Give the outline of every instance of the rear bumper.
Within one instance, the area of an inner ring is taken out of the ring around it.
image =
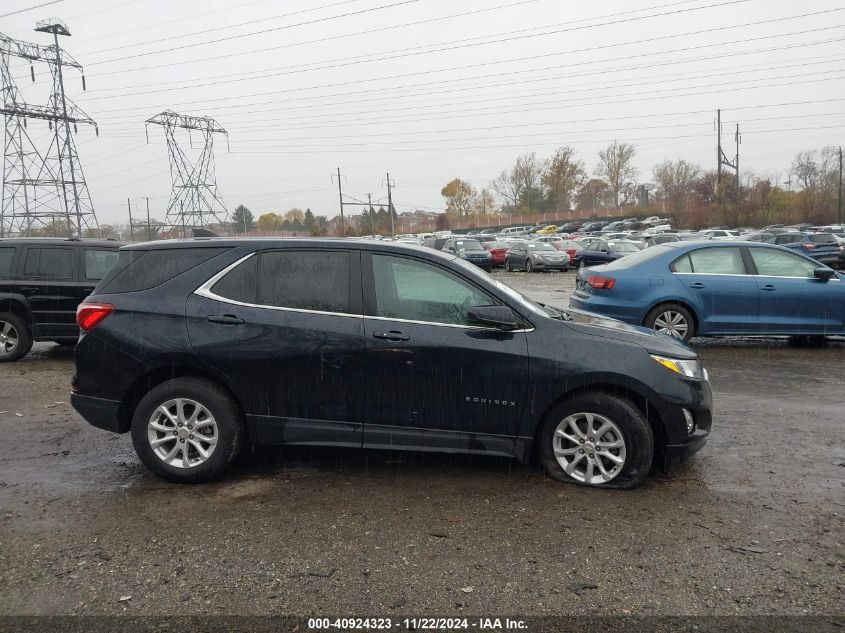
[[[76,393],[71,393],[70,401],[73,408],[92,426],[116,433],[125,433],[130,429],[122,424],[119,418],[118,412],[121,402],[83,395]]]

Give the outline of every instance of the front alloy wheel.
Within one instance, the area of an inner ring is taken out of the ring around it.
[[[621,472],[626,460],[626,447],[624,437],[618,426],[606,416],[587,412],[580,412],[570,415],[559,423],[554,433],[553,442],[553,452],[558,463],[565,473],[575,480],[590,485],[602,484],[611,481]]]
[[[606,392],[599,391],[578,394],[557,404],[547,413],[538,437],[541,462],[548,476],[559,481],[594,487],[624,489],[636,487],[643,482],[651,467],[654,453],[654,436],[649,422],[638,407],[626,398]]]

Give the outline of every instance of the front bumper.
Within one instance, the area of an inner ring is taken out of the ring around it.
[[[124,425],[121,421],[118,414],[121,402],[93,397],[71,392],[70,402],[73,408],[92,426],[116,433],[124,433],[129,430],[128,425]]]
[[[710,409],[699,409],[692,412],[695,420],[695,427],[693,433],[682,442],[673,444],[666,444],[663,449],[662,462],[660,466],[663,471],[671,471],[700,450],[705,445],[710,432],[712,421]]]
[[[566,261],[552,262],[535,259],[532,262],[533,267],[538,270],[566,270],[569,266],[568,260]]]

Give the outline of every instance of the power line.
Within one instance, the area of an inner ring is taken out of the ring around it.
[[[288,43],[244,51],[234,52],[228,54],[156,65],[137,67],[132,70],[139,71],[148,70],[207,61],[216,61],[222,59],[230,59],[236,56],[249,55],[287,48],[331,41],[362,35],[366,35],[406,27],[432,23],[448,19],[453,19],[512,7],[535,2],[540,0],[520,0],[506,4],[453,14],[387,26],[300,42]],[[687,4],[694,0],[682,0],[682,1],[612,14],[608,16],[603,16],[574,21],[573,24],[590,21],[604,17],[610,17],[642,12],[650,9],[683,4]],[[99,76],[123,73],[122,69],[100,73]],[[536,27],[532,30],[549,27]],[[240,74],[231,74],[226,76],[236,76]]]
[[[645,57],[664,56],[674,53],[738,44],[749,41],[769,39],[804,34],[808,31],[800,31],[792,33],[723,42],[665,50],[657,52],[578,62],[533,69],[537,71],[550,70],[618,61],[627,61],[634,58]],[[737,56],[736,50],[727,53],[674,61],[665,61],[620,69],[603,69],[570,76],[583,76],[591,74],[602,74],[607,70],[611,72],[622,70],[638,70],[688,61],[704,61]],[[825,40],[754,49],[741,52],[745,54],[764,53],[841,42],[844,37]],[[332,87],[372,82],[372,79],[341,82],[317,86],[269,91],[240,95],[244,97],[265,96],[328,87]],[[411,76],[448,72],[480,66],[485,66],[522,60],[505,60],[441,69],[421,71],[385,77],[381,79],[405,78]],[[202,104],[206,105],[211,102],[220,101],[231,102],[229,96],[195,101],[180,102],[172,105],[184,106]],[[498,76],[519,75],[533,71],[524,69],[472,77],[468,79]],[[216,110],[246,107],[253,105],[266,105],[274,102],[257,102],[259,103],[216,106]],[[101,111],[99,113],[141,111],[148,111],[147,106],[128,109],[121,108]],[[431,82],[431,86],[463,80],[461,78]],[[826,30],[840,27],[825,27],[817,30]],[[552,53],[544,56],[557,56],[562,53]],[[115,96],[137,96],[124,94]],[[577,50],[569,53],[581,52]]]
[[[260,52],[327,41],[365,34],[369,34],[389,29],[422,24],[486,12],[497,9],[537,2],[541,0],[518,0],[518,1],[496,7],[491,7],[403,24],[367,30],[354,33],[329,37],[305,42],[285,44],[256,51],[241,52],[237,55],[249,54],[253,52]],[[151,40],[125,46],[120,46],[99,50],[89,54],[95,54],[120,50],[188,37],[259,23],[346,4],[358,0],[343,0],[343,1],[302,10],[231,25],[225,25],[209,29]],[[121,71],[113,71],[101,75],[117,73]],[[190,61],[178,63],[191,63]],[[685,3],[692,0],[684,0]]]
[[[625,42],[617,42],[584,48],[545,54],[487,62],[437,70],[423,71],[414,74],[428,74],[436,72],[445,72],[495,64],[531,61],[542,58],[573,54],[632,45],[637,45],[681,37],[750,26],[755,26],[781,20],[776,19],[759,22],[715,28]],[[313,68],[301,68],[297,66],[283,67],[289,70],[252,77],[247,77],[176,87],[169,87],[138,92],[90,97],[91,100],[98,100],[151,94],[219,85],[225,85],[291,74],[343,67],[365,63],[395,59],[423,53],[410,53],[368,60],[334,64]],[[839,28],[845,25],[833,25],[783,34],[746,38],[738,41],[713,43],[670,50],[669,52],[679,52],[732,44],[765,40],[796,35],[801,35]],[[633,57],[647,57],[666,53],[645,53],[636,55],[623,57],[618,59],[629,59]],[[441,52],[464,46],[456,46],[450,48],[424,52],[426,53]],[[337,60],[329,60],[343,62],[344,57]],[[581,62],[585,64],[597,62]]]
[[[51,0],[51,1],[32,6],[22,9],[17,10],[4,14],[0,14],[0,18],[10,17],[11,16],[30,11],[47,6],[59,3],[65,0]]]
[[[530,96],[532,101],[538,97],[561,94],[571,95],[581,92],[591,92],[595,86],[614,89],[653,84],[664,85],[670,83],[757,72],[768,70],[776,70],[800,67],[811,63],[819,65],[819,57],[806,62],[761,68],[756,65],[750,68],[732,71],[724,70],[716,73],[692,75],[652,75],[649,81],[636,80],[632,83],[598,84],[579,84],[582,88],[542,93],[533,92]],[[269,110],[242,111],[235,113],[241,117],[250,114],[281,113],[305,109],[309,110],[307,117],[309,121],[317,118],[313,108],[320,107],[349,106],[349,101],[334,103],[309,102],[308,104]],[[365,102],[390,101],[425,96],[490,88],[508,84],[495,83],[481,86],[466,86],[437,91],[404,95],[391,95],[383,97],[366,97]],[[389,110],[382,109],[356,112],[357,115],[375,112],[383,115],[387,112],[420,109],[430,109],[434,104],[416,103],[411,106],[400,108],[388,106]],[[478,102],[489,103],[489,95],[477,93],[478,99],[462,101],[463,107]],[[265,123],[279,121],[289,121],[296,118],[288,114],[278,118],[261,117],[260,122]],[[244,121],[246,125],[229,126],[233,129],[264,129],[264,126],[258,127],[250,126],[251,121]],[[504,100],[525,99],[525,95],[517,95],[501,97],[495,94],[500,102]],[[841,71],[837,69],[797,75],[802,77]],[[515,83],[547,82],[552,78],[542,77]],[[742,81],[764,81],[783,78],[783,76],[755,78]],[[582,73],[573,75],[555,77],[555,79],[566,79],[588,75],[593,73]],[[837,56],[825,61],[832,62],[841,62],[841,57]],[[124,122],[124,117],[111,117]],[[100,120],[109,120],[108,116]]]
[[[377,11],[419,2],[422,0],[399,0],[399,1],[388,4],[325,17],[289,25],[284,25],[247,33],[229,36],[216,39],[152,51],[92,62],[93,65],[127,60],[150,55],[167,53],[205,45],[214,44],[262,34],[330,21],[351,16],[367,14]],[[750,0],[730,0],[736,2]]]

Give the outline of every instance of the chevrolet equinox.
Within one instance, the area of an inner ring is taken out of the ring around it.
[[[500,283],[459,257],[421,247],[382,242],[322,239],[192,239],[131,245],[120,249],[118,262],[76,312],[80,333],[71,398],[74,407],[91,425],[117,433],[129,432],[140,460],[157,475],[178,482],[202,482],[218,476],[246,444],[290,444],[504,455],[526,461],[535,457],[553,479],[590,486],[630,488],[641,483],[653,465],[666,471],[702,447],[711,427],[711,391],[706,371],[691,348],[667,336],[590,314],[539,304]]]

